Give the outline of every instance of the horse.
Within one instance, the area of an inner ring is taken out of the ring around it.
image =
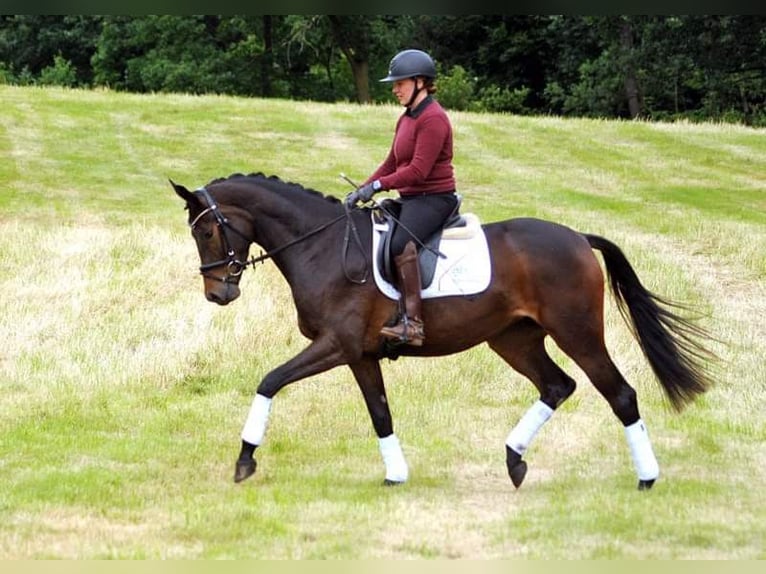
[[[274,396],[287,385],[347,364],[363,396],[377,439],[385,470],[384,485],[406,483],[410,471],[394,427],[379,361],[386,358],[444,356],[461,352],[484,342],[513,369],[531,381],[540,395],[510,431],[505,442],[506,468],[513,486],[519,488],[528,472],[524,455],[539,430],[576,389],[576,381],[554,362],[544,346],[547,336],[580,367],[622,424],[641,491],[650,489],[659,476],[659,466],[638,406],[637,394],[612,361],[605,344],[603,313],[607,280],[620,312],[632,332],[672,408],[679,412],[713,385],[708,366],[714,356],[706,344],[711,338],[707,330],[679,310],[689,308],[646,289],[621,249],[608,239],[538,218],[522,217],[481,224],[490,253],[491,279],[487,288],[476,295],[425,299],[422,311],[427,334],[423,346],[391,346],[378,335],[381,327],[396,320],[399,302],[384,296],[369,277],[372,229],[369,206],[351,208],[334,197],[272,175],[239,173],[216,179],[193,191],[170,180],[173,190],[185,201],[191,233],[196,243],[206,300],[224,306],[240,297],[239,284],[245,269],[270,258],[290,285],[299,330],[310,342],[301,352],[267,373],[259,383],[242,430],[240,452],[235,462],[234,482],[239,483],[256,472],[255,451],[263,442]],[[258,257],[247,257],[252,244],[266,250]],[[605,274],[594,252],[601,252]]]

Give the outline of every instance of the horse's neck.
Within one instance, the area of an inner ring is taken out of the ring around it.
[[[302,205],[297,202],[279,198],[274,201],[259,202],[250,210],[254,219],[254,241],[266,249],[273,250],[288,242],[297,240],[319,227],[334,217],[333,211],[325,206],[318,207],[309,202]]]
[[[249,210],[253,214],[254,242],[268,252],[276,251],[273,259],[291,285],[306,273],[300,273],[304,267],[305,262],[323,251],[327,251],[327,246],[336,245],[340,246],[340,242],[330,238],[338,234],[341,227],[334,225],[314,234],[317,230],[342,214],[340,206],[335,206],[323,198],[310,195],[294,197],[279,196],[276,192],[267,192],[270,196],[261,198],[253,203]],[[280,250],[291,243],[295,244]]]

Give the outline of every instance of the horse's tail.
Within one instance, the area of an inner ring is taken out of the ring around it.
[[[603,257],[611,290],[615,297],[619,311],[632,331],[651,367],[675,410],[680,411],[713,384],[704,365],[716,357],[705,347],[700,340],[711,340],[710,335],[701,327],[673,312],[672,309],[685,309],[681,305],[660,297],[646,289],[641,283],[631,265],[619,247],[603,237],[583,233],[592,248],[600,251]]]

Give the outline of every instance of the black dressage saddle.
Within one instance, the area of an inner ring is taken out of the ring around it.
[[[394,258],[391,252],[391,239],[398,223],[401,207],[401,203],[398,199],[388,198],[381,202],[373,211],[374,220],[376,224],[387,224],[388,229],[382,232],[376,257],[381,277],[389,283],[395,284],[396,278]],[[459,212],[463,197],[457,194],[457,202],[455,208],[442,227],[431,235],[421,246],[416,240],[421,277],[421,289],[427,288],[433,280],[438,258],[440,254],[438,249],[444,229],[467,226],[466,220]]]

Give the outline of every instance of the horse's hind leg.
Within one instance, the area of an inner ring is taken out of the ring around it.
[[[602,331],[593,321],[592,317],[584,318],[580,321],[572,321],[573,328],[571,333],[551,333],[557,345],[577,363],[600,393],[607,401],[614,413],[624,426],[625,433],[639,481],[638,486],[639,490],[649,490],[659,475],[659,467],[650,442],[646,428],[640,416],[636,392],[626,381],[613,362],[605,346]]]
[[[526,463],[522,458],[533,438],[553,413],[574,391],[576,387],[575,381],[560,369],[549,356],[544,345],[545,333],[539,325],[531,320],[524,320],[511,326],[505,331],[489,340],[489,346],[513,368],[531,380],[540,393],[540,399],[528,410],[509,434],[506,441],[506,462],[510,478],[516,489],[521,485],[526,475],[527,467]]]
[[[644,423],[640,416],[636,392],[626,381],[609,357],[605,348],[595,357],[590,356],[579,359],[573,358],[585,372],[596,388],[607,401],[615,414],[622,423],[627,441],[638,477],[638,490],[649,490],[659,476],[659,467]]]

